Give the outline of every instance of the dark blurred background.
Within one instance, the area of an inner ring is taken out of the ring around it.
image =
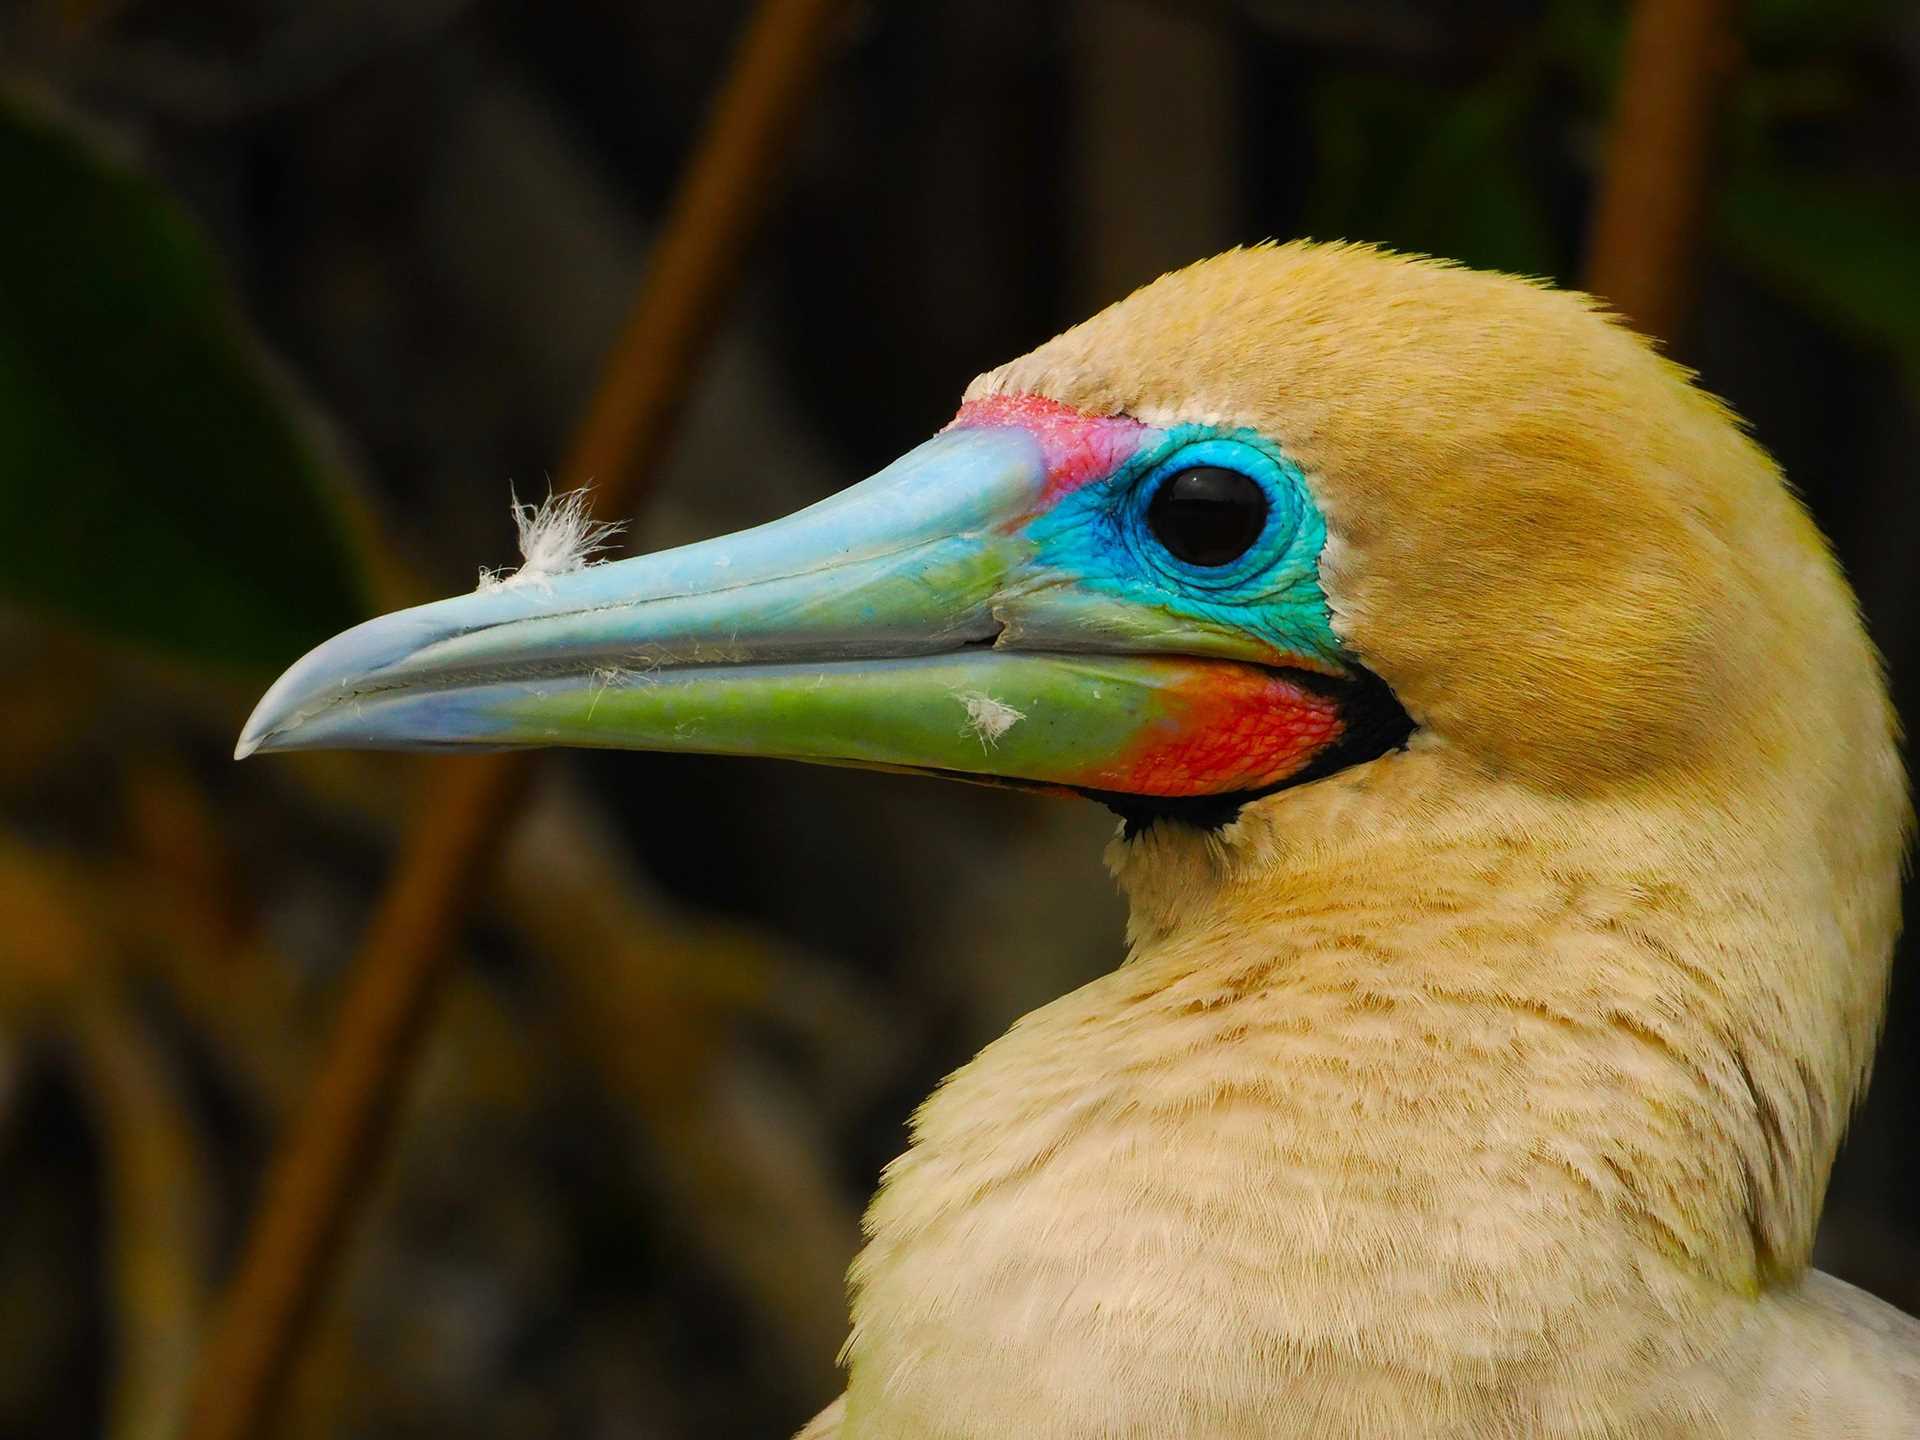
[[[445,593],[514,558],[507,486],[542,494],[624,313],[747,6],[674,0],[17,0],[0,5],[0,1294],[0,1435],[162,1437],[175,1425],[203,1321],[232,1263],[272,1139],[300,1093],[409,810],[419,767],[387,756],[229,760],[243,714],[281,664],[411,582]],[[831,1397],[858,1213],[918,1098],[1014,1017],[1116,963],[1122,916],[1099,863],[1111,819],[1093,806],[804,766],[621,755],[551,757],[476,913],[379,1187],[295,1379],[286,1436],[782,1436]],[[777,516],[867,473],[945,422],[967,380],[1173,265],[1266,235],[1364,238],[1570,282],[1577,277],[1625,25],[1614,2],[928,0],[858,8],[791,147],[741,284],[630,535],[647,549]],[[1888,0],[1751,0],[1742,11],[1685,322],[1670,347],[1751,420],[1836,540],[1910,718],[1920,706],[1920,6]],[[1920,976],[1901,967],[1877,1079],[1831,1188],[1821,1263],[1920,1311],[1920,1179],[1910,1118],[1920,1103]]]

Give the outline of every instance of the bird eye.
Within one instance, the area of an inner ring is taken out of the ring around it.
[[[1223,567],[1244,555],[1261,536],[1267,521],[1269,503],[1263,486],[1243,473],[1220,466],[1197,466],[1178,471],[1162,482],[1150,501],[1145,520],[1152,534],[1176,559],[1200,567]]]

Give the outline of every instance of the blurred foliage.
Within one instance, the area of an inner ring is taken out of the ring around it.
[[[343,517],[339,466],[243,324],[204,237],[174,199],[116,155],[112,143],[16,93],[0,93],[0,188],[15,199],[0,235],[0,526],[0,592],[163,650],[224,662],[267,667],[364,615],[357,558]]]
[[[410,799],[407,771],[378,756],[314,756],[232,768],[226,756],[253,692],[233,672],[281,663],[359,614],[393,547],[445,584],[507,557],[506,480],[549,468],[619,313],[742,6],[361,0],[304,14],[175,0],[0,7],[0,456],[0,594],[20,603],[0,619],[0,1434],[159,1436],[177,1408],[195,1328],[228,1260],[268,1143],[295,1096]],[[777,1435],[829,1392],[858,1207],[929,1085],[1018,1014],[1112,963],[1120,925],[1097,865],[1106,819],[1090,808],[846,772],[660,757],[584,757],[552,768],[488,893],[376,1213],[302,1377],[290,1436]],[[1261,233],[1352,236],[1564,280],[1574,275],[1624,27],[1615,2],[943,0],[869,9],[797,160],[788,195],[638,536],[652,546],[731,528],[802,505],[939,424],[965,378],[1078,317],[1086,273],[1135,278]],[[1894,0],[1748,0],[1695,335],[1673,345],[1748,413],[1840,542],[1911,718],[1920,668],[1920,497],[1911,479],[1920,316],[1910,272],[1920,256],[1920,26]],[[1822,1261],[1911,1307],[1920,1305],[1920,1180],[1905,1118],[1920,1095],[1920,993],[1900,980],[1879,1081],[1835,1185]],[[1087,126],[1131,107],[1138,135],[1176,123],[1169,87],[1225,98],[1231,133],[1154,152],[1181,184]],[[364,503],[300,393],[321,396],[369,474]]]
[[[1554,172],[1572,159],[1590,169],[1624,34],[1623,11],[1599,0],[1556,0],[1535,27],[1506,33],[1490,68],[1471,68],[1440,79],[1377,68],[1330,67],[1314,87],[1311,110],[1316,182],[1303,213],[1308,233],[1388,239],[1403,248],[1448,256],[1478,266],[1572,282],[1578,258],[1554,216]],[[1872,168],[1873,155],[1840,137],[1879,101],[1882,35],[1901,13],[1892,0],[1760,0],[1742,10],[1742,54],[1727,57],[1740,70],[1723,145],[1731,162],[1709,237],[1721,255],[1840,333],[1891,350],[1910,372],[1920,377],[1920,292],[1909,281],[1920,250],[1920,179]],[[1799,157],[1825,151],[1821,166]]]
[[[1364,73],[1331,76],[1318,87],[1313,110],[1320,182],[1308,206],[1306,230],[1314,235],[1390,237],[1399,248],[1456,258],[1475,265],[1535,276],[1563,275],[1568,267],[1537,185],[1530,182],[1523,142],[1535,104],[1534,88],[1518,74],[1459,91]]]
[[[1898,357],[1913,381],[1920,385],[1920,289],[1912,281],[1920,254],[1920,185],[1878,184],[1757,168],[1737,173],[1728,180],[1718,213],[1717,236],[1728,257],[1842,334],[1886,348]]]

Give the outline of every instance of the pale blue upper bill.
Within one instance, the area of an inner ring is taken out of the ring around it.
[[[493,721],[469,708],[413,702],[477,686],[532,696],[570,687],[652,679],[684,669],[933,654],[992,639],[996,628],[987,606],[1016,549],[991,532],[996,521],[1032,502],[1044,479],[1035,442],[1018,431],[963,431],[937,437],[870,479],[777,522],[657,554],[507,584],[373,619],[325,642],[289,669],[260,701],[241,735],[237,753],[322,746],[403,747],[540,743],[502,712]]]

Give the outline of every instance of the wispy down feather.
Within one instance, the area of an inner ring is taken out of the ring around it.
[[[507,587],[547,583],[556,577],[572,573],[599,562],[594,558],[611,546],[624,527],[622,522],[594,520],[589,509],[590,489],[585,487],[566,492],[551,493],[537,505],[520,503],[515,493],[510,504],[523,563],[517,570],[506,572],[482,567],[477,588],[481,592]]]

